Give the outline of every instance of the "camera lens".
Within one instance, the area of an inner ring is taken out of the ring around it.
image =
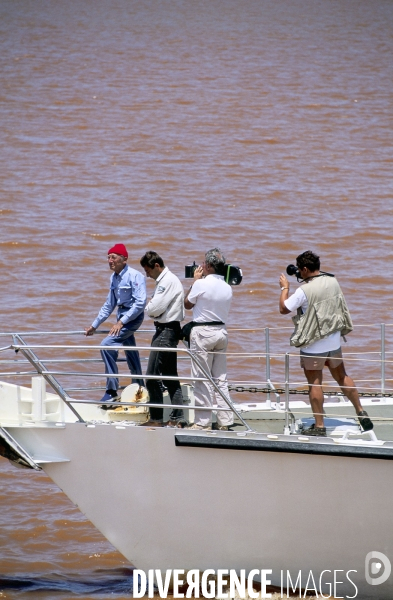
[[[300,277],[300,273],[298,269],[295,265],[291,264],[289,265],[288,265],[286,269],[286,273],[291,276],[294,275],[296,275],[296,277]]]

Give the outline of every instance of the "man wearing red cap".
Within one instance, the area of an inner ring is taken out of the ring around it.
[[[115,244],[108,252],[108,264],[113,273],[110,280],[110,290],[107,298],[92,325],[85,329],[85,336],[93,335],[99,325],[105,321],[117,307],[117,323],[111,327],[109,334],[101,343],[102,346],[111,346],[122,345],[126,347],[135,346],[134,332],[139,328],[143,321],[146,301],[146,291],[145,278],[141,273],[127,265],[128,253],[124,244]],[[118,350],[102,350],[101,355],[105,364],[105,373],[118,374],[117,364]],[[117,377],[108,377],[106,391],[101,402],[118,400],[118,393],[119,381]],[[126,358],[131,374],[136,375],[143,375],[138,351],[126,351]],[[132,382],[144,386],[144,381],[140,378],[133,378]],[[110,408],[110,405],[106,405],[101,408]]]

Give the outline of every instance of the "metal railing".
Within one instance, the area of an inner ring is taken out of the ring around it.
[[[28,344],[24,341],[21,334],[13,334],[14,343],[2,349],[13,349],[16,353],[20,351],[27,360],[46,381],[70,409],[81,423],[85,421],[74,407],[74,403],[87,404],[103,404],[102,400],[98,402],[83,400],[79,401],[71,398],[60,384],[54,375],[73,376],[79,374],[75,372],[49,371],[33,351],[38,349],[65,350],[77,349],[82,350],[103,350],[103,346],[85,345],[70,345]],[[176,352],[184,353],[191,361],[195,363],[203,374],[204,378],[146,375],[142,375],[143,379],[153,379],[163,381],[169,380],[208,381],[216,393],[220,395],[229,409],[194,406],[199,410],[220,411],[229,410],[235,414],[245,427],[247,431],[252,431],[250,427],[228,397],[222,391],[196,355],[187,348],[177,348]],[[167,408],[184,408],[184,405],[173,405],[133,402],[121,402],[125,406],[142,406]],[[147,346],[131,346],[126,350],[123,345],[111,346],[111,350],[140,351],[157,351],[157,347]],[[87,377],[94,377],[98,376],[113,377],[110,373],[91,373],[81,375]],[[174,352],[174,348],[165,348],[160,347],[159,352]],[[107,404],[113,403],[109,400]]]
[[[20,335],[16,334],[13,336],[14,340],[14,344],[10,347],[16,351],[20,351],[32,365],[36,370],[49,384],[53,388],[63,401],[70,409],[78,419],[79,421],[84,422],[83,418],[78,413],[69,401],[69,398],[58,381],[54,378],[52,374],[48,373],[44,365],[26,344]],[[19,344],[16,343],[18,340]]]
[[[386,356],[388,354],[393,354],[393,352],[386,353],[386,326],[393,326],[392,324],[379,323],[380,333],[380,349],[379,353],[380,371],[380,393],[384,395],[386,386],[386,363],[388,362]],[[270,383],[271,377],[271,360],[270,337],[270,332],[274,329],[284,329],[285,328],[272,328],[267,327],[264,329],[265,339],[266,370],[266,381]],[[375,327],[375,325],[368,325],[371,327]],[[367,325],[362,326],[367,328]]]
[[[72,412],[79,421],[84,422],[83,418],[74,406],[80,404],[103,404],[103,401],[81,400],[70,397],[69,391],[92,390],[87,387],[63,387],[58,380],[58,376],[73,377],[110,377],[114,374],[92,372],[86,373],[48,369],[48,364],[59,363],[66,364],[75,360],[70,358],[57,358],[39,359],[35,351],[41,349],[67,351],[73,350],[84,351],[92,351],[103,350],[102,346],[94,345],[27,344],[24,337],[62,335],[82,335],[84,331],[72,331],[44,332],[0,333],[0,337],[12,337],[13,343],[0,348],[0,353],[10,350],[21,353],[25,360],[10,360],[0,361],[5,364],[30,364],[35,370],[3,373],[3,377],[14,376],[22,377],[40,374]],[[290,357],[299,355],[290,353],[280,354],[271,351],[271,333],[276,330],[287,330],[292,328],[271,328],[267,327],[259,330],[264,332],[265,352],[253,353],[235,353],[227,352],[228,357],[247,357],[256,356],[264,358],[266,379],[262,384],[266,387],[254,391],[262,391],[266,396],[266,409],[285,411],[285,420],[284,431],[288,432],[293,416],[290,409],[290,397],[294,392],[307,394],[307,390],[300,391],[291,389],[289,366]],[[248,432],[253,431],[231,399],[226,396],[203,366],[196,355],[187,348],[159,348],[160,352],[175,352],[186,360],[193,361],[204,376],[200,378],[182,376],[176,379],[186,382],[198,381],[208,381],[215,391],[224,401],[228,408],[189,406],[187,408],[210,411],[231,410],[245,427]],[[380,378],[378,386],[373,388],[375,395],[387,396],[386,385],[388,381],[386,374],[386,366],[392,362],[388,357],[393,353],[386,350],[386,330],[391,324],[382,323],[378,326],[380,332],[379,351],[373,353],[378,356],[370,361],[380,364]],[[284,381],[280,384],[272,378],[273,362],[279,358],[284,360]],[[186,408],[182,405],[121,402],[126,406],[143,406],[165,408]],[[110,347],[114,350],[133,351],[157,351],[157,347],[147,346],[124,347],[120,345]],[[142,379],[173,380],[175,376],[153,376],[141,375]],[[84,358],[77,361],[83,364],[102,363],[99,358]],[[100,330],[94,334],[107,334],[109,331]],[[296,383],[292,381],[292,385],[305,385],[304,381]],[[128,372],[125,376],[119,373],[118,377],[130,377]],[[350,355],[360,355],[366,353],[350,353]],[[282,404],[281,395],[286,400]],[[275,398],[275,406],[272,397],[272,393]],[[368,325],[375,329],[376,325]],[[241,391],[249,391],[246,387]],[[353,358],[347,360],[361,360]]]

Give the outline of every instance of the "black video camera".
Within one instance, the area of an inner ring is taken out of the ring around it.
[[[239,285],[242,280],[242,271],[239,267],[229,264],[225,264],[222,272],[216,274],[224,276],[225,281],[230,285]],[[194,261],[192,265],[185,265],[185,278],[193,278],[195,270],[198,266]]]

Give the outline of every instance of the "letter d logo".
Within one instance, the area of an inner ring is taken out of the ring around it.
[[[373,585],[379,585],[385,582],[389,577],[391,573],[391,565],[390,561],[386,555],[380,552],[376,551],[372,551],[367,554],[365,561],[365,577],[368,584]],[[383,571],[381,571],[383,565]]]

